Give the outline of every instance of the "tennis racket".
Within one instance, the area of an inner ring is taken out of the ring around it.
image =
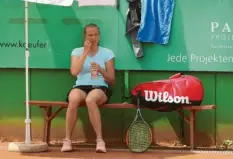
[[[126,143],[129,149],[133,152],[140,153],[144,152],[150,147],[152,140],[152,132],[149,125],[145,122],[141,114],[140,107],[139,91],[137,94],[137,110],[136,115],[133,122],[130,126],[127,132],[126,137]]]

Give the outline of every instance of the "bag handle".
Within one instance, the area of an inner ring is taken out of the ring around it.
[[[169,78],[170,79],[180,78],[183,74],[182,73],[178,73],[174,75]]]

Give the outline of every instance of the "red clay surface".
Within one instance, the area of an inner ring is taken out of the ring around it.
[[[108,152],[106,153],[97,153],[94,151],[95,147],[96,146],[94,146],[83,148],[79,146],[75,146],[73,152],[67,152],[65,153],[60,151],[61,146],[50,146],[48,151],[47,152],[35,153],[27,153],[9,152],[7,149],[8,142],[3,142],[5,143],[0,143],[0,159],[145,159],[198,159],[209,159],[207,158],[216,159],[233,159],[233,152],[232,150],[232,154],[227,154],[221,153],[221,151],[218,153],[213,153],[215,152],[209,153],[194,153],[182,152],[184,153],[178,152],[163,152],[157,151],[152,152],[151,150],[144,153],[137,154],[131,152],[127,150],[129,149],[124,148],[124,151],[119,149],[119,150],[114,149],[114,151],[110,148]]]
[[[183,152],[185,153],[163,152],[156,152],[148,151],[144,153],[136,154],[131,152],[126,149],[117,151],[115,149],[114,151],[110,149],[107,153],[96,153],[94,150],[95,146],[89,149],[82,149],[82,150],[77,147],[76,148],[75,147],[73,152],[60,152],[60,146],[50,146],[48,151],[47,152],[35,153],[27,153],[9,152],[7,149],[7,143],[0,143],[0,153],[1,159],[209,159],[207,158],[216,159],[233,159],[233,153],[231,154],[212,153],[198,153],[200,154],[191,153]]]
[[[77,151],[66,153],[59,152],[59,150],[55,150],[47,152],[39,153],[32,153],[22,154],[13,152],[9,152],[6,150],[0,150],[0,154],[2,157],[0,158],[9,159],[145,159],[196,159],[205,159],[209,158],[214,159],[232,159],[233,157],[233,153],[232,155],[226,154],[191,154],[183,153],[185,154],[179,153],[171,153],[151,152],[147,152],[140,154],[134,154],[130,152],[121,152],[111,151],[104,154],[99,154],[92,151]]]

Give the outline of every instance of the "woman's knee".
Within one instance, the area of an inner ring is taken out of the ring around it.
[[[89,108],[98,106],[97,105],[97,103],[94,97],[90,96],[87,96],[85,100],[86,106]]]
[[[87,107],[95,107],[101,105],[107,101],[107,98],[103,91],[98,89],[95,89],[90,92],[89,93],[86,98],[85,100]]]
[[[86,96],[85,92],[81,91],[83,90],[77,89],[72,89],[70,93],[69,94],[69,106],[67,107],[72,108],[76,108],[85,100]]]

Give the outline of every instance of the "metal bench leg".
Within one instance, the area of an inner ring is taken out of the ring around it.
[[[193,111],[190,111],[190,146],[192,151],[194,149],[195,139],[195,125],[196,121],[195,123],[196,118],[196,114],[195,110],[191,110]]]
[[[50,107],[48,108],[44,108],[44,121],[43,136],[43,141],[49,144],[50,138],[51,124],[51,120],[49,120],[50,117],[52,113],[52,108]]]

